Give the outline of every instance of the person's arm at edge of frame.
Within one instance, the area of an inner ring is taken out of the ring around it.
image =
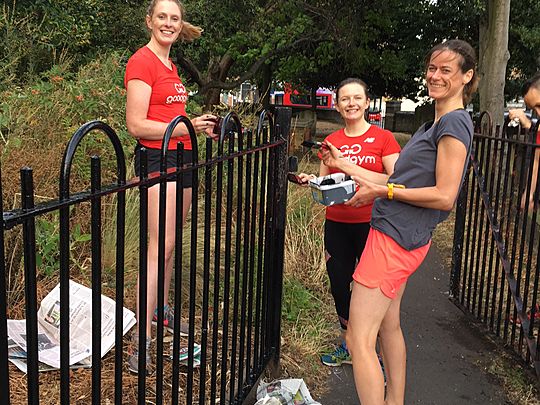
[[[532,211],[534,207],[534,196],[536,191],[537,183],[538,171],[540,156],[540,148],[537,148],[535,151],[532,171],[529,197],[527,200],[526,193],[526,188],[522,195],[520,204],[521,210],[525,209],[526,204],[528,201],[528,211]]]
[[[147,117],[152,91],[152,87],[144,81],[136,79],[131,79],[127,84],[126,119],[126,123],[128,131],[132,136],[138,139],[155,140],[162,140],[168,124],[148,119]],[[204,119],[203,116],[190,119],[193,125],[196,133],[205,132],[211,136],[213,127],[215,123],[212,119],[214,115],[206,114],[210,119]],[[173,136],[177,137],[189,134],[187,128],[184,124],[178,124],[174,131]]]
[[[459,140],[451,136],[444,135],[440,140],[437,149],[436,174],[436,186],[416,188],[393,188],[393,199],[408,203],[420,207],[449,211],[453,208],[458,192],[467,152],[465,145]],[[359,192],[361,192],[364,200],[368,202],[373,200],[378,197],[383,198],[387,198],[388,194],[388,186],[367,182],[358,177],[354,179],[359,185]]]

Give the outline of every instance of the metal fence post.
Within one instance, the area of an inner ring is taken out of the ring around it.
[[[270,270],[271,277],[270,279],[271,315],[269,324],[270,343],[274,350],[272,362],[272,368],[276,373],[279,368],[281,317],[281,308],[283,280],[284,258],[285,226],[285,221],[287,197],[287,185],[286,181],[288,140],[289,136],[292,112],[291,108],[281,107],[276,107],[275,114],[276,137],[282,137],[286,142],[281,145],[276,152],[274,165],[275,193],[275,207],[273,225],[274,251],[270,253],[274,256],[272,261],[274,265]]]
[[[4,241],[4,228],[5,224],[2,217],[2,227],[0,230],[0,343],[0,403],[10,405],[9,374],[7,340],[7,300],[6,275]],[[3,214],[3,199],[1,177],[0,173],[0,209]]]

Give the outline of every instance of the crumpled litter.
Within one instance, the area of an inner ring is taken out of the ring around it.
[[[254,405],[321,405],[320,403],[313,400],[303,379],[284,379],[282,380],[276,380],[269,383],[261,382],[257,390],[257,401]]]

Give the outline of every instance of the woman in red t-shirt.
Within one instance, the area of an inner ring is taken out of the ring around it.
[[[337,313],[341,327],[343,341],[334,351],[321,356],[321,361],[327,366],[339,366],[344,363],[351,364],[351,359],[345,343],[345,337],[349,316],[350,288],[354,271],[365,245],[370,227],[372,203],[360,206],[355,203],[354,199],[346,203],[327,207],[324,234],[326,265]],[[383,173],[387,176],[393,173],[394,164],[400,152],[400,147],[391,132],[370,124],[365,119],[365,113],[370,104],[366,83],[354,77],[342,81],[338,86],[336,93],[336,108],[345,121],[345,127],[329,135],[323,143],[330,143],[339,149],[344,158],[358,166],[370,170],[375,179]],[[321,160],[319,176],[325,176],[339,171],[327,166]],[[300,174],[304,182],[314,175]]]
[[[137,51],[128,61],[125,76],[125,86],[127,90],[126,119],[128,131],[138,141],[135,153],[135,164],[136,174],[140,176],[140,149],[143,145],[148,151],[148,172],[159,171],[160,161],[160,151],[165,131],[171,120],[179,115],[184,115],[188,94],[180,79],[175,65],[169,57],[171,47],[177,39],[189,41],[200,37],[202,29],[183,20],[185,9],[178,0],[152,0],[149,5],[146,18],[146,24],[150,33],[150,40],[147,45]],[[148,274],[146,320],[146,351],[147,373],[151,372],[150,344],[151,340],[151,323],[156,321],[157,295],[159,184],[148,189],[148,230],[149,234],[147,270]],[[167,209],[165,243],[164,327],[172,331],[174,312],[168,305],[168,296],[172,273],[172,259],[174,250],[176,198],[176,183],[171,181],[167,186]],[[178,124],[167,148],[174,151],[178,142],[183,142],[185,150],[184,163],[192,163],[191,143],[187,128],[184,124]],[[192,192],[191,173],[183,176],[183,205],[182,210],[184,223],[190,207]],[[208,114],[191,120],[195,131],[212,134],[215,116]],[[128,369],[133,372],[138,373],[138,325],[133,347],[128,358]],[[175,167],[176,153],[168,153],[167,168]],[[181,332],[187,332],[186,325],[182,325]]]

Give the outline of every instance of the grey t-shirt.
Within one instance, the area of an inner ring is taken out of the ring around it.
[[[463,109],[458,109],[445,114],[434,124],[427,123],[422,125],[403,149],[395,165],[394,173],[389,177],[389,182],[404,185],[408,188],[417,188],[434,186],[436,182],[435,170],[437,154],[437,146],[440,139],[444,136],[451,136],[463,142],[467,149],[467,156],[461,180],[460,187],[462,183],[469,158],[473,133],[473,123],[468,113]],[[449,212],[419,207],[399,201],[379,198],[375,200],[372,212],[371,226],[389,236],[405,249],[410,250],[423,246],[430,241],[434,227],[448,217]]]

